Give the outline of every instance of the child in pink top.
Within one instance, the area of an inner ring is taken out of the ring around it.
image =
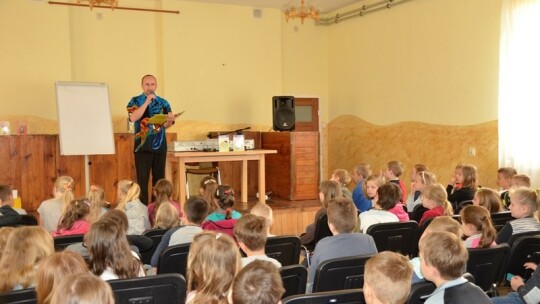
[[[453,216],[453,211],[452,207],[448,201],[447,196],[446,189],[442,185],[437,183],[429,186],[424,189],[421,195],[422,201],[423,206],[429,210],[424,213],[419,223],[420,226],[428,219],[439,216],[444,215]]]
[[[149,220],[152,227],[155,225],[155,221],[157,210],[163,202],[168,202],[172,204],[178,211],[179,219],[180,220],[183,214],[180,205],[176,202],[171,200],[172,196],[172,192],[173,186],[170,181],[165,179],[160,179],[154,187],[154,196],[156,197],[156,201],[148,205],[148,210]]]
[[[56,230],[51,233],[53,237],[69,235],[73,235],[84,234],[89,230],[90,224],[87,220],[87,217],[90,211],[89,202],[85,199],[75,199],[70,202],[65,211],[60,218],[58,225]]]

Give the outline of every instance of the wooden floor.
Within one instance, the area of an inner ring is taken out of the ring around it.
[[[270,230],[271,234],[278,235],[299,235],[304,232],[306,226],[314,222],[315,214],[320,207],[320,202],[316,200],[290,201],[277,198],[268,200],[267,203],[273,210],[274,223]],[[254,199],[246,203],[239,203],[235,204],[234,209],[242,213],[248,213],[251,208],[256,204],[256,200]]]

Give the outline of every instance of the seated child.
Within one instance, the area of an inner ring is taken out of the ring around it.
[[[16,211],[13,207],[13,203],[12,190],[10,186],[4,185],[0,185],[0,226],[10,225],[14,225],[18,224],[21,218],[20,213]]]
[[[200,182],[200,186],[199,190],[200,194],[207,202],[209,206],[208,211],[209,209],[209,213],[216,211],[216,206],[214,202],[214,195],[216,191],[218,186],[218,182],[212,176],[208,175],[204,176]]]
[[[403,164],[399,161],[388,161],[386,171],[383,171],[384,176],[388,182],[391,182],[395,184],[400,188],[401,194],[400,201],[401,203],[405,203],[407,198],[407,193],[405,185],[403,181],[399,178],[403,172]]]
[[[205,199],[200,196],[191,196],[186,202],[184,206],[185,210],[182,220],[184,225],[175,227],[170,229],[164,234],[151,259],[151,266],[155,268],[158,266],[159,258],[161,254],[166,247],[187,243],[192,243],[194,236],[203,231],[200,226],[207,216],[208,214],[208,205]]]
[[[87,197],[90,203],[90,211],[87,220],[91,224],[99,220],[101,216],[107,212],[110,205],[105,199],[105,193],[102,187],[97,185],[91,185],[87,195]]]
[[[415,164],[412,169],[411,182],[411,193],[408,195],[407,200],[415,201],[420,198],[421,190],[415,189],[415,183],[417,179],[417,175],[421,172],[428,172],[429,170],[427,166],[423,164]]]
[[[462,277],[468,258],[468,252],[463,243],[457,236],[449,232],[431,232],[419,241],[419,254],[422,273],[427,280],[433,282],[437,288],[429,297],[425,303],[427,304],[452,303],[465,303],[486,304],[491,303],[490,300],[481,288],[471,283]]]
[[[385,178],[380,175],[369,175],[364,184],[364,191],[366,195],[366,196],[371,202],[371,206],[368,210],[374,207],[378,201],[378,197],[377,192],[378,188],[385,184]]]
[[[335,170],[334,170],[331,176],[330,180],[338,182],[341,188],[342,194],[342,196],[352,198],[352,194],[348,188],[349,187],[347,187],[351,180],[350,174],[345,170],[343,169],[337,169]]]
[[[232,290],[229,294],[229,303],[240,304],[276,304],[281,303],[281,298],[285,292],[279,270],[273,263],[267,261],[257,260],[245,266],[236,276],[233,281]]]
[[[393,213],[388,210],[393,209],[400,198],[400,189],[396,184],[392,183],[387,183],[378,188],[377,191],[378,200],[376,203],[374,208],[360,214],[360,227],[362,232],[366,233],[369,226],[380,223],[395,222],[399,222],[399,218]]]
[[[88,200],[83,198],[84,199],[76,199],[70,202],[70,203],[60,219],[56,230],[52,234],[53,237],[71,235],[77,235],[84,234],[88,231],[90,227],[90,223],[86,219],[90,211],[89,202]]]
[[[441,184],[435,184],[425,188],[423,192],[421,197],[423,206],[428,209],[423,215],[420,220],[419,225],[421,225],[427,220],[431,218],[444,215],[451,216],[453,215],[453,210],[450,204],[447,199],[447,193],[444,188]]]
[[[356,184],[356,185],[352,193],[352,198],[358,210],[362,212],[366,211],[372,208],[372,205],[369,199],[364,194],[364,184],[367,177],[371,175],[371,171],[369,165],[363,163],[356,166],[353,170],[352,174],[352,178]]]
[[[51,298],[51,303],[60,304],[67,304],[78,303],[82,304],[89,303],[114,304],[115,302],[114,295],[112,291],[111,286],[96,276],[86,273],[88,274],[72,274],[65,277],[59,282],[58,287],[54,289]]]
[[[360,233],[353,233],[356,223],[358,219],[356,209],[351,199],[342,197],[338,197],[329,201],[327,209],[328,219],[328,224],[333,236],[324,238],[317,243],[313,255],[308,276],[308,286],[312,285],[314,279],[316,270],[320,263],[330,259],[351,256],[360,255],[377,254],[377,249],[372,236]],[[392,185],[398,190],[396,185]]]
[[[141,235],[146,230],[150,228],[147,205],[146,207],[139,199],[140,192],[140,188],[138,184],[132,181],[126,180],[121,180],[118,184],[118,191],[117,195],[119,202],[116,209],[126,213],[128,220],[128,226],[127,235]]]
[[[75,184],[73,178],[66,176],[61,176],[56,179],[53,189],[54,198],[42,202],[38,208],[40,226],[43,226],[47,231],[52,232],[57,229],[58,221],[70,202],[75,199],[73,192]]]
[[[530,187],[531,185],[530,177],[524,174],[517,174],[513,176],[512,179],[511,187],[515,189],[521,187]]]
[[[510,206],[511,216],[517,219],[507,222],[498,234],[496,240],[495,240],[497,244],[506,243],[512,235],[519,233],[531,231],[540,231],[540,224],[534,215],[538,208],[538,203],[539,199],[537,193],[533,189],[523,187],[512,190],[510,195],[512,204]]]
[[[492,224],[489,212],[486,208],[479,206],[467,206],[460,212],[463,234],[468,237],[465,241],[465,246],[468,248],[488,248],[496,246],[495,240],[497,233]]]
[[[503,206],[499,194],[495,191],[489,188],[479,188],[474,195],[473,201],[473,205],[477,206],[481,206],[487,209],[489,213],[498,213],[503,211]]]
[[[416,193],[421,193],[428,186],[432,185],[436,183],[436,178],[434,174],[430,172],[426,171],[421,171],[417,173],[411,188],[414,190],[414,194],[409,195],[406,202],[407,209],[410,213],[413,211],[415,206],[422,204],[422,200],[420,195],[416,196]]]
[[[157,182],[153,188],[154,194],[156,201],[148,205],[148,213],[150,224],[153,228],[155,225],[155,219],[159,208],[162,203],[169,202],[177,210],[176,213],[179,221],[182,215],[182,211],[179,203],[172,200],[173,185],[168,179],[162,179]]]
[[[388,304],[400,304],[405,303],[411,289],[412,267],[406,257],[398,253],[386,251],[377,254],[366,262],[364,273],[365,273],[363,290],[365,299],[367,304],[387,303]]]
[[[314,222],[306,227],[306,232],[300,235],[301,245],[308,245],[314,241],[315,226],[318,219],[326,213],[326,208],[328,201],[334,198],[342,196],[341,190],[339,184],[334,181],[326,180],[328,181],[322,181],[320,186],[319,193],[319,199],[321,203],[321,208],[317,211],[315,215]]]
[[[155,217],[155,220],[153,228],[156,229],[169,229],[177,226],[181,223],[178,214],[178,209],[174,207],[173,203],[167,202],[162,202],[157,210]]]
[[[500,190],[500,198],[504,207],[507,208],[510,204],[509,195],[508,190],[510,190],[512,183],[512,179],[517,173],[516,169],[512,167],[503,167],[498,169],[497,184]]]
[[[265,248],[267,237],[267,233],[266,222],[264,218],[256,215],[248,214],[239,219],[234,227],[234,234],[237,240],[239,246],[247,256],[242,258],[242,266],[245,266],[255,260],[263,260],[271,262],[277,267],[281,267],[281,263],[275,259],[267,257],[265,254]]]
[[[491,298],[491,302],[495,304],[509,304],[507,303],[525,304],[540,303],[540,269],[536,263],[528,262],[523,265],[527,269],[531,269],[534,271],[530,278],[525,282],[524,279],[519,276],[515,276],[511,278],[510,284],[513,291],[504,296]]]
[[[447,193],[447,199],[452,204],[453,210],[457,210],[459,204],[466,201],[472,201],[475,193],[478,187],[477,182],[477,170],[475,166],[471,164],[462,164],[461,166],[456,167],[457,173],[455,184],[452,179],[446,189]],[[459,189],[455,186],[459,184]]]
[[[186,304],[209,303],[227,303],[227,297],[232,285],[233,280],[241,268],[240,253],[233,238],[225,234],[211,231],[205,231],[195,236],[189,251],[187,265],[187,291]]]
[[[273,217],[273,211],[271,207],[264,203],[260,203],[255,204],[250,211],[250,214],[256,215],[265,218],[266,225],[267,229],[267,236],[270,237],[275,236],[270,233],[270,229],[274,222]]]
[[[238,212],[232,209],[235,203],[234,192],[231,186],[227,185],[219,185],[216,190],[214,196],[214,202],[216,207],[216,211],[208,215],[207,220],[215,222],[228,219],[239,219],[242,215]]]

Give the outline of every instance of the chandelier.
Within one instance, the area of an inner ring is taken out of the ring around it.
[[[81,4],[81,1],[88,2],[88,5],[90,8],[91,9],[95,6],[99,7],[100,6],[103,4],[111,7],[111,9],[114,9],[117,5],[118,7],[118,0],[77,0],[77,3]]]
[[[302,24],[304,23],[304,19],[308,18],[313,19],[317,21],[319,21],[320,17],[320,11],[317,9],[312,5],[308,8],[305,5],[305,0],[301,0],[301,4],[298,8],[294,6],[290,7],[290,8],[285,10],[285,18],[288,23],[289,19],[294,19],[298,18],[300,19]]]

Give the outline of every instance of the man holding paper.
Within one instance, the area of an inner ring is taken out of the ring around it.
[[[134,123],[135,142],[134,151],[137,181],[141,188],[140,199],[146,206],[148,203],[148,186],[150,171],[152,174],[152,185],[165,176],[165,170],[167,147],[165,129],[173,125],[175,117],[168,101],[156,95],[157,81],[153,75],[144,75],[141,80],[142,94],[131,98],[127,106],[127,110],[129,114],[129,120]]]

